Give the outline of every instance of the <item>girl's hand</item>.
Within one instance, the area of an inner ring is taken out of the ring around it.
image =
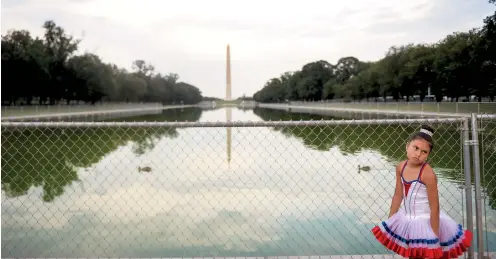
[[[434,229],[432,226],[431,228],[436,236],[438,239],[439,237],[439,229]]]

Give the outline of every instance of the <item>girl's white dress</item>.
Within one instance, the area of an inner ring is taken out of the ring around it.
[[[404,257],[435,258],[456,258],[463,254],[471,244],[472,238],[472,232],[463,229],[461,224],[456,223],[453,219],[441,211],[440,213],[439,232],[439,238],[433,233],[430,223],[430,210],[426,186],[420,180],[421,175],[426,163],[422,165],[417,179],[409,182],[403,178],[403,173],[408,161],[406,161],[402,169],[401,175],[404,196],[402,204],[398,212],[372,229],[373,236],[387,248]]]

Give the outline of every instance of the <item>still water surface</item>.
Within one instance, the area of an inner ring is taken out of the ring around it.
[[[232,128],[135,129],[129,128],[32,130],[2,133],[2,257],[30,257],[121,256],[132,257],[253,256],[375,254],[389,253],[373,239],[370,229],[387,216],[394,185],[395,164],[403,157],[404,141],[417,128],[401,126],[362,126],[356,127]],[[463,224],[464,197],[460,187],[463,181],[459,135],[451,126],[439,130],[440,136],[432,162],[440,177],[441,203],[444,211]],[[264,109],[244,110],[234,109],[205,110],[198,109],[166,110],[162,113],[130,118],[124,120],[239,121],[322,119],[322,115],[297,114]],[[495,245],[496,230],[489,228],[488,239]],[[494,209],[487,208],[487,220],[496,220]],[[370,170],[358,170],[360,166],[369,166]]]

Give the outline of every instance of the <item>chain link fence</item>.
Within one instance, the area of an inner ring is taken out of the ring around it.
[[[467,186],[464,171],[464,149],[467,118],[410,119],[226,122],[2,122],[2,257],[226,257],[315,256],[342,258],[352,255],[362,258],[373,255],[383,259],[393,255],[372,236],[371,228],[387,218],[394,189],[396,164],[405,158],[405,146],[409,137],[424,123],[435,128],[435,147],[429,159],[439,179],[440,204],[443,211],[466,228],[477,222],[467,217],[467,209],[472,210],[471,183]],[[484,251],[495,252],[495,217],[495,125],[485,121],[481,137],[482,184],[484,188]]]

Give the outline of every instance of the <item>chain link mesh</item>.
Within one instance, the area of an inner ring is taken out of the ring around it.
[[[358,123],[354,121],[286,122],[267,122],[254,125],[238,123],[216,126],[199,123],[86,124],[62,123],[55,126],[21,126],[29,124],[13,124],[2,127],[2,257],[198,257],[221,256],[307,256],[382,255],[391,253],[375,240],[370,230],[388,215],[394,189],[395,165],[405,158],[405,141],[425,123],[436,128],[435,148],[429,160],[439,178],[440,203],[443,210],[458,222],[465,224],[464,210],[465,206],[461,121],[452,119],[407,120],[399,119],[375,124]],[[484,183],[494,187],[495,146],[494,139],[496,132],[486,124],[484,138]],[[495,223],[494,188],[488,187],[487,230],[490,250],[494,250]]]

